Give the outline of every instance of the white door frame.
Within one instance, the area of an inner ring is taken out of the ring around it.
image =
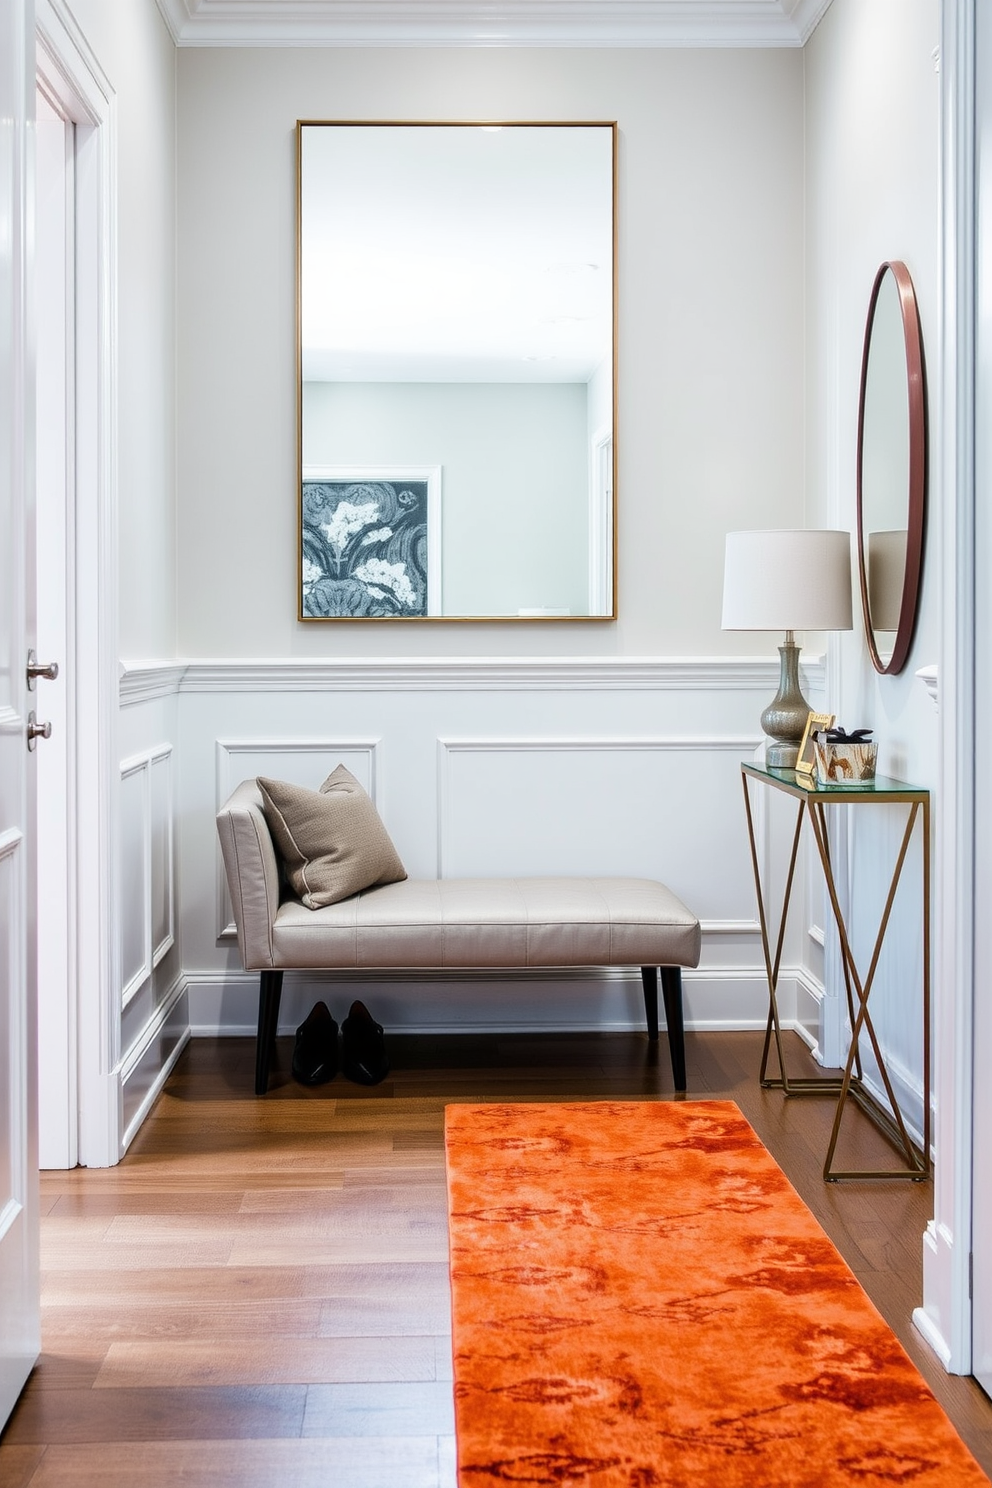
[[[992,596],[988,593],[992,574],[992,515],[988,508],[992,479],[992,437],[986,413],[992,393],[992,273],[988,260],[992,245],[992,26],[986,5],[976,9],[975,88],[975,327],[975,391],[973,409],[983,409],[983,416],[975,420],[975,649],[975,744],[983,748],[992,715]],[[992,973],[992,930],[987,912],[975,914],[975,984],[983,993],[975,997],[973,1049],[974,1081],[972,1252],[972,1371],[987,1392],[992,1394],[992,1190],[988,1170],[988,1145],[992,1137],[992,1090],[985,1075],[992,1052],[992,1016],[987,991]],[[975,905],[987,907],[992,889],[992,846],[987,825],[992,819],[992,792],[987,771],[975,764]]]
[[[74,678],[74,778],[68,785],[76,854],[73,913],[69,917],[77,994],[78,1161],[87,1166],[112,1166],[121,1156],[122,1128],[117,855],[118,575],[117,559],[116,112],[113,89],[63,0],[36,0],[36,69],[45,92],[75,127],[76,355],[75,537],[72,582],[75,604],[69,627],[75,648],[65,661]]]
[[[976,985],[987,995],[992,949],[979,929],[988,920],[987,903],[975,900],[984,870],[976,857],[977,749],[987,752],[988,687],[976,688],[976,664],[989,663],[989,639],[982,636],[976,654],[976,553],[987,584],[989,551],[979,551],[986,524],[975,508],[975,286],[976,0],[941,0],[941,316],[937,376],[939,390],[932,530],[939,543],[941,618],[939,677],[940,755],[937,823],[934,1042],[935,1153],[934,1214],[923,1241],[924,1302],[913,1320],[951,1373],[972,1371],[971,1269],[973,1198],[974,1045]]]

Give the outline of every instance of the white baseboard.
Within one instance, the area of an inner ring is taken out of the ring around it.
[[[912,1141],[918,1146],[922,1146],[923,1134],[923,1099],[922,1086],[896,1061],[887,1056],[886,1067],[906,1129]],[[866,1073],[863,1085],[886,1110],[890,1105],[882,1081]],[[933,1147],[931,1143],[931,1159],[933,1156]]]
[[[186,978],[180,974],[140,1034],[120,1067],[119,1073],[123,1119],[122,1124],[121,1157],[127,1149],[159,1094],[191,1035]]]
[[[569,973],[535,971],[464,974],[420,973],[388,976],[382,973],[286,973],[280,1011],[279,1034],[292,1033],[318,998],[323,998],[340,1021],[354,999],[361,998],[390,1033],[638,1031],[644,1028],[643,992],[637,972],[581,970]],[[683,981],[686,1028],[695,1031],[763,1031],[767,1016],[767,989],[763,974],[751,968],[731,970],[685,971]],[[187,973],[190,1028],[193,1037],[254,1036],[257,1029],[259,976],[253,973]],[[782,975],[778,987],[784,1026],[796,1026],[797,977],[791,972]]]
[[[796,999],[794,1029],[808,1046],[815,1059],[822,1063],[820,1053],[822,1042],[822,1007],[825,996],[824,988],[804,967],[793,972]],[[906,1128],[912,1140],[919,1145],[922,1141],[923,1094],[921,1081],[898,1060],[887,1055],[886,1066]],[[886,1110],[889,1105],[882,1082],[868,1073],[863,1084]],[[871,1048],[867,1037],[863,1037],[862,1050]]]
[[[796,995],[795,1028],[819,1063],[822,1038],[822,1004],[825,993],[822,985],[804,968],[799,968],[795,973]]]
[[[912,1314],[912,1323],[927,1344],[935,1354],[945,1370],[950,1372],[951,1352],[949,1347],[933,1321],[923,1307],[917,1307]]]

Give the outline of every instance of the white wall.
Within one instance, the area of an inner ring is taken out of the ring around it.
[[[155,0],[120,5],[119,0],[72,0],[73,11],[115,94],[117,150],[117,292],[119,624],[122,654],[130,656],[173,656],[176,643],[176,545],[175,520],[176,443],[175,406],[176,265],[176,52]]]
[[[304,387],[304,466],[441,466],[441,594],[443,613],[454,616],[514,614],[519,607],[559,607],[580,615],[588,609],[588,494],[589,450],[585,384],[573,383],[313,383]]]
[[[179,54],[179,650],[200,657],[463,654],[749,654],[768,645],[719,631],[723,533],[737,524],[789,525],[803,480],[802,57],[797,51],[312,50],[184,49]],[[295,120],[302,118],[481,117],[619,120],[619,622],[561,626],[445,626],[301,625],[296,621]]]
[[[806,488],[808,521],[855,529],[858,390],[865,322],[872,283],[881,262],[902,258],[911,272],[918,297],[931,394],[935,383],[939,304],[938,251],[938,197],[939,83],[934,52],[939,40],[939,0],[835,0],[806,46],[806,165],[808,378]],[[937,567],[932,550],[936,525],[931,514],[917,635],[906,668],[898,678],[879,678],[871,667],[860,621],[839,646],[835,709],[851,727],[863,718],[876,728],[881,747],[880,768],[916,779],[933,779],[936,760],[935,712],[913,673],[938,658]],[[930,484],[931,507],[940,497]]]
[[[217,871],[212,817],[237,765],[274,751],[289,771],[305,771],[323,746],[334,753],[355,739],[378,751],[380,784],[402,803],[455,737],[475,760],[491,746],[501,758],[544,751],[566,775],[583,743],[609,758],[619,777],[632,750],[655,760],[656,793],[649,805],[665,851],[639,852],[635,816],[619,835],[628,860],[685,879],[710,927],[704,980],[717,965],[726,970],[716,1002],[696,1008],[704,1025],[729,986],[761,976],[755,928],[740,932],[741,906],[752,899],[735,766],[760,710],[752,671],[701,672],[688,704],[669,686],[663,706],[645,688],[612,681],[574,688],[569,657],[665,658],[771,652],[771,640],[719,631],[723,538],[728,527],[792,525],[805,520],[853,527],[853,441],[861,329],[873,269],[882,256],[906,256],[917,278],[926,329],[935,300],[934,93],[928,43],[920,63],[918,37],[935,5],[835,4],[806,51],[674,51],[184,50],[178,56],[178,653],[221,663],[182,674],[177,775],[182,817],[184,971],[225,988],[236,971],[214,906],[196,886]],[[295,120],[301,117],[616,117],[619,122],[619,621],[576,625],[321,626],[296,622]],[[876,686],[856,634],[840,646],[827,678],[831,708],[870,712],[883,730],[883,768],[932,759],[936,731],[928,700],[909,677]],[[803,1020],[816,1040],[824,1031],[818,1007],[823,909],[815,895],[786,946]],[[429,666],[434,657],[545,657],[545,705],[486,667],[460,688],[435,687]],[[432,873],[444,802],[433,786],[418,796],[419,826],[404,848]],[[668,767],[675,746],[703,752],[705,776],[693,786],[707,814],[702,836],[684,823],[685,779]],[[521,862],[537,872],[562,826],[539,792]],[[479,843],[491,841],[501,790],[481,775],[466,807]],[[358,687],[333,666],[322,681],[321,657],[368,662]],[[385,702],[397,686],[391,657],[412,662],[399,715]],[[312,662],[273,685],[265,664],[276,657]],[[919,1055],[911,1037],[896,1049],[912,1089]],[[692,877],[718,854],[730,865],[727,880]],[[472,871],[505,871],[495,838]],[[243,1027],[244,1008],[220,998],[220,1025]],[[933,636],[932,600],[926,588],[920,644]],[[618,794],[620,821],[630,809],[631,776]],[[733,899],[731,941],[717,900]],[[592,838],[607,853],[616,834]]]
[[[933,55],[939,41],[939,0],[834,0],[805,49],[806,105],[807,440],[806,493],[808,524],[856,529],[856,454],[859,380],[867,305],[877,268],[884,260],[905,260],[915,283],[930,380],[931,409],[937,368],[939,296],[938,261],[939,80]],[[938,719],[935,707],[914,672],[938,659],[938,608],[935,512],[940,495],[932,486],[918,627],[907,665],[898,677],[878,677],[870,664],[855,587],[855,630],[831,642],[824,705],[848,728],[871,726],[879,743],[879,772],[934,789],[937,778]],[[917,1123],[922,1091],[923,1027],[920,1001],[921,933],[920,843],[916,840],[870,1004],[883,1049]],[[904,808],[871,808],[849,813],[850,836],[836,839],[842,875],[847,881],[856,956],[866,969],[898,846]],[[838,1004],[839,962],[829,959],[826,989],[835,1001],[823,1011],[822,1039],[829,1051],[844,1048]]]
[[[759,741],[758,713],[774,692],[778,662],[752,667],[741,658],[774,649],[769,639],[719,631],[724,532],[733,526],[794,524],[803,483],[802,55],[790,51],[249,50],[184,50],[179,53],[179,652],[193,661],[180,679],[181,933],[194,1027],[249,1030],[256,1014],[256,980],[240,975],[219,884],[213,814],[231,786],[260,771],[317,783],[338,757],[372,771],[386,821],[413,874],[536,872],[594,862],[668,878],[705,920],[704,968],[686,982],[691,1023],[761,1026],[766,1003],[738,767]],[[299,118],[467,117],[619,120],[619,621],[573,624],[300,625],[296,620],[295,121]],[[637,978],[514,989],[383,982],[371,994],[389,1026],[643,1026]],[[787,945],[783,990],[792,1013],[807,994],[794,975],[805,926],[797,925]],[[287,988],[283,1026],[298,1022],[313,988]],[[761,850],[775,859],[779,828],[769,820]],[[730,657],[697,666],[671,657]]]

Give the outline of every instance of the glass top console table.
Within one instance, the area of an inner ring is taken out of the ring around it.
[[[930,1175],[930,801],[929,790],[883,777],[858,785],[822,785],[791,769],[777,769],[745,761],[741,766],[749,838],[769,996],[769,1010],[759,1079],[763,1087],[782,1089],[787,1096],[836,1094],[837,1104],[823,1174],[826,1180],[898,1178],[922,1181]],[[783,946],[804,820],[809,822],[820,860],[840,946],[851,1033],[846,1063],[841,1076],[796,1078],[789,1075],[783,1047],[777,993]],[[921,822],[923,1061],[923,1133],[922,1152],[911,1140],[896,1098],[869,1011],[869,999],[899,885],[918,818]],[[908,815],[870,960],[863,975],[856,965],[833,871],[826,812],[827,806],[864,807],[881,804],[907,806]],[[777,937],[773,953],[757,851],[751,789],[760,785],[788,795],[798,803]],[[904,1160],[904,1166],[874,1170],[839,1170],[833,1166],[844,1110],[849,1099],[865,1112]],[[886,1109],[864,1082],[859,1043],[868,1036],[890,1109]],[[768,1074],[768,1062],[773,1039],[780,1073],[776,1078]]]

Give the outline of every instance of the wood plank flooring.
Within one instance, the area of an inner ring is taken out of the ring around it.
[[[458,1100],[672,1099],[667,1043],[653,1050],[642,1035],[391,1037],[392,1077],[371,1092],[339,1078],[313,1091],[288,1079],[290,1042],[282,1039],[269,1096],[252,1096],[254,1050],[251,1040],[193,1041],[120,1167],[42,1174],[43,1355],[0,1441],[1,1488],[325,1488],[454,1488],[454,1469],[442,1126],[444,1104]],[[757,1086],[760,1035],[688,1035],[689,1097],[735,1099],[847,1260],[987,1472],[992,1470],[992,1404],[972,1380],[947,1377],[910,1324],[921,1290],[921,1237],[933,1204],[930,1184],[890,1183],[823,1184],[821,1170],[834,1106],[822,1098],[789,1100]],[[853,1163],[893,1163],[894,1156],[861,1113],[851,1111],[841,1139]],[[815,1072],[798,1040],[790,1035],[796,1073]]]

